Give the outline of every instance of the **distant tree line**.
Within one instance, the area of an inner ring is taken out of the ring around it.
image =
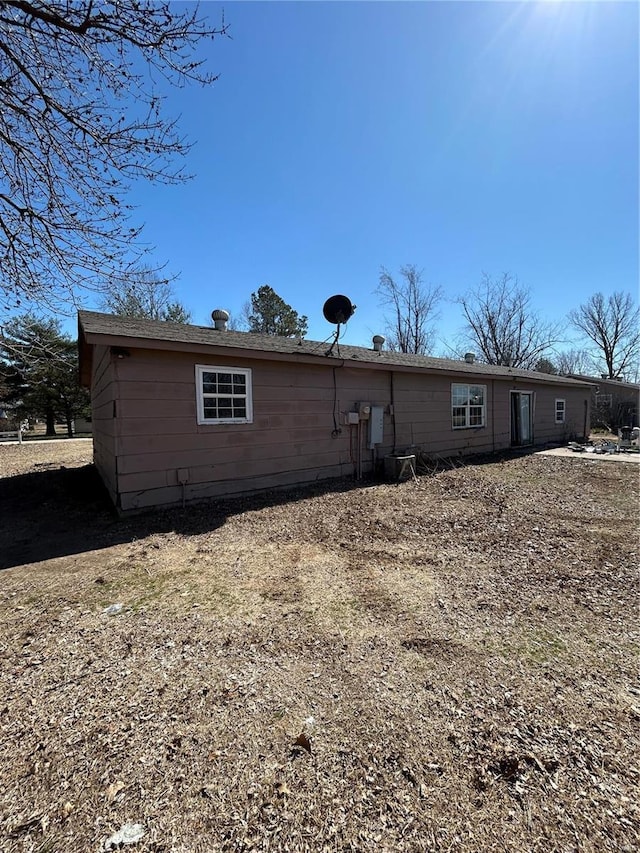
[[[640,309],[631,294],[618,291],[607,297],[598,292],[570,313],[565,323],[545,321],[533,308],[530,290],[520,284],[516,277],[506,273],[496,278],[484,274],[478,285],[456,300],[462,311],[464,326],[459,344],[452,348],[458,356],[466,349],[472,350],[480,362],[560,374],[595,375],[637,381],[640,368]],[[376,292],[385,310],[387,342],[390,349],[410,353],[428,354],[433,352],[434,332],[443,298],[442,288],[424,284],[422,273],[413,264],[401,267],[399,277],[394,277],[382,266]],[[582,347],[562,349],[568,323],[582,339]]]
[[[109,313],[121,316],[141,319],[143,318],[184,324],[191,322],[191,312],[176,298],[170,280],[161,278],[155,270],[145,267],[140,270],[137,275],[130,280],[116,280],[105,285],[103,291],[102,308]]]
[[[495,279],[484,273],[477,286],[455,300],[461,309],[464,325],[459,344],[453,348],[459,356],[466,349],[473,350],[479,362],[539,371],[552,374],[595,374],[612,378],[637,379],[640,359],[640,310],[629,293],[615,292],[607,297],[598,292],[570,313],[565,323],[545,321],[533,308],[531,291],[506,272]],[[376,292],[384,311],[386,343],[389,350],[418,354],[433,354],[436,341],[436,329],[444,296],[442,288],[425,283],[422,271],[410,264],[401,267],[396,277],[382,266]],[[108,287],[102,307],[114,314],[183,323],[190,322],[191,314],[175,297],[169,282],[158,278],[150,269],[129,285],[116,284]],[[305,337],[309,319],[283,300],[270,285],[263,285],[251,295],[240,316],[231,320],[230,329],[288,337]],[[567,323],[582,337],[583,347],[562,349]]]

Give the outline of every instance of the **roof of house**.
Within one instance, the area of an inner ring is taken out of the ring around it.
[[[86,363],[90,358],[87,345],[99,342],[115,345],[149,348],[157,347],[160,342],[176,350],[182,347],[191,350],[214,348],[224,348],[240,355],[259,357],[277,357],[308,362],[312,360],[349,362],[354,365],[394,368],[400,370],[421,370],[465,374],[471,377],[517,378],[540,383],[578,386],[586,383],[576,379],[515,368],[477,363],[469,363],[462,359],[447,359],[346,345],[339,342],[332,348],[331,337],[322,342],[227,330],[221,331],[208,327],[118,316],[81,310],[78,314],[82,381],[87,381]]]
[[[614,386],[623,390],[629,390],[638,393],[640,390],[640,384],[606,377],[598,377],[575,374],[569,374],[570,378],[578,379],[598,386],[603,385]]]

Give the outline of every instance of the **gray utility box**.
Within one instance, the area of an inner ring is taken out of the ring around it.
[[[372,449],[378,444],[383,443],[384,421],[384,408],[381,406],[372,406],[370,411],[368,443],[368,448]]]

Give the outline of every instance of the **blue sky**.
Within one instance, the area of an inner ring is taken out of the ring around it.
[[[375,292],[381,264],[393,272],[406,263],[422,268],[425,280],[445,290],[436,354],[442,354],[463,324],[455,298],[478,283],[482,274],[510,272],[533,291],[535,307],[547,318],[560,319],[594,292],[638,291],[638,6],[634,2],[472,2],[297,2],[225,3],[224,12],[232,38],[216,40],[207,50],[209,69],[221,76],[213,86],[168,92],[166,106],[194,145],[187,166],[195,179],[182,186],[134,186],[132,198],[147,241],[155,246],[154,259],[179,276],[175,289],[197,323],[208,324],[213,307],[224,307],[237,315],[256,288],[267,283],[309,320],[309,338],[324,339],[333,331],[321,314],[325,298],[344,292],[358,306],[342,340],[365,346],[384,325]],[[216,21],[221,16],[222,4],[209,2],[202,9]]]

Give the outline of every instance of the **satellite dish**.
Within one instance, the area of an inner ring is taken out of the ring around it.
[[[334,295],[325,302],[323,308],[323,315],[328,322],[335,324],[339,324],[346,323],[353,314],[356,308],[346,296],[342,295]]]

